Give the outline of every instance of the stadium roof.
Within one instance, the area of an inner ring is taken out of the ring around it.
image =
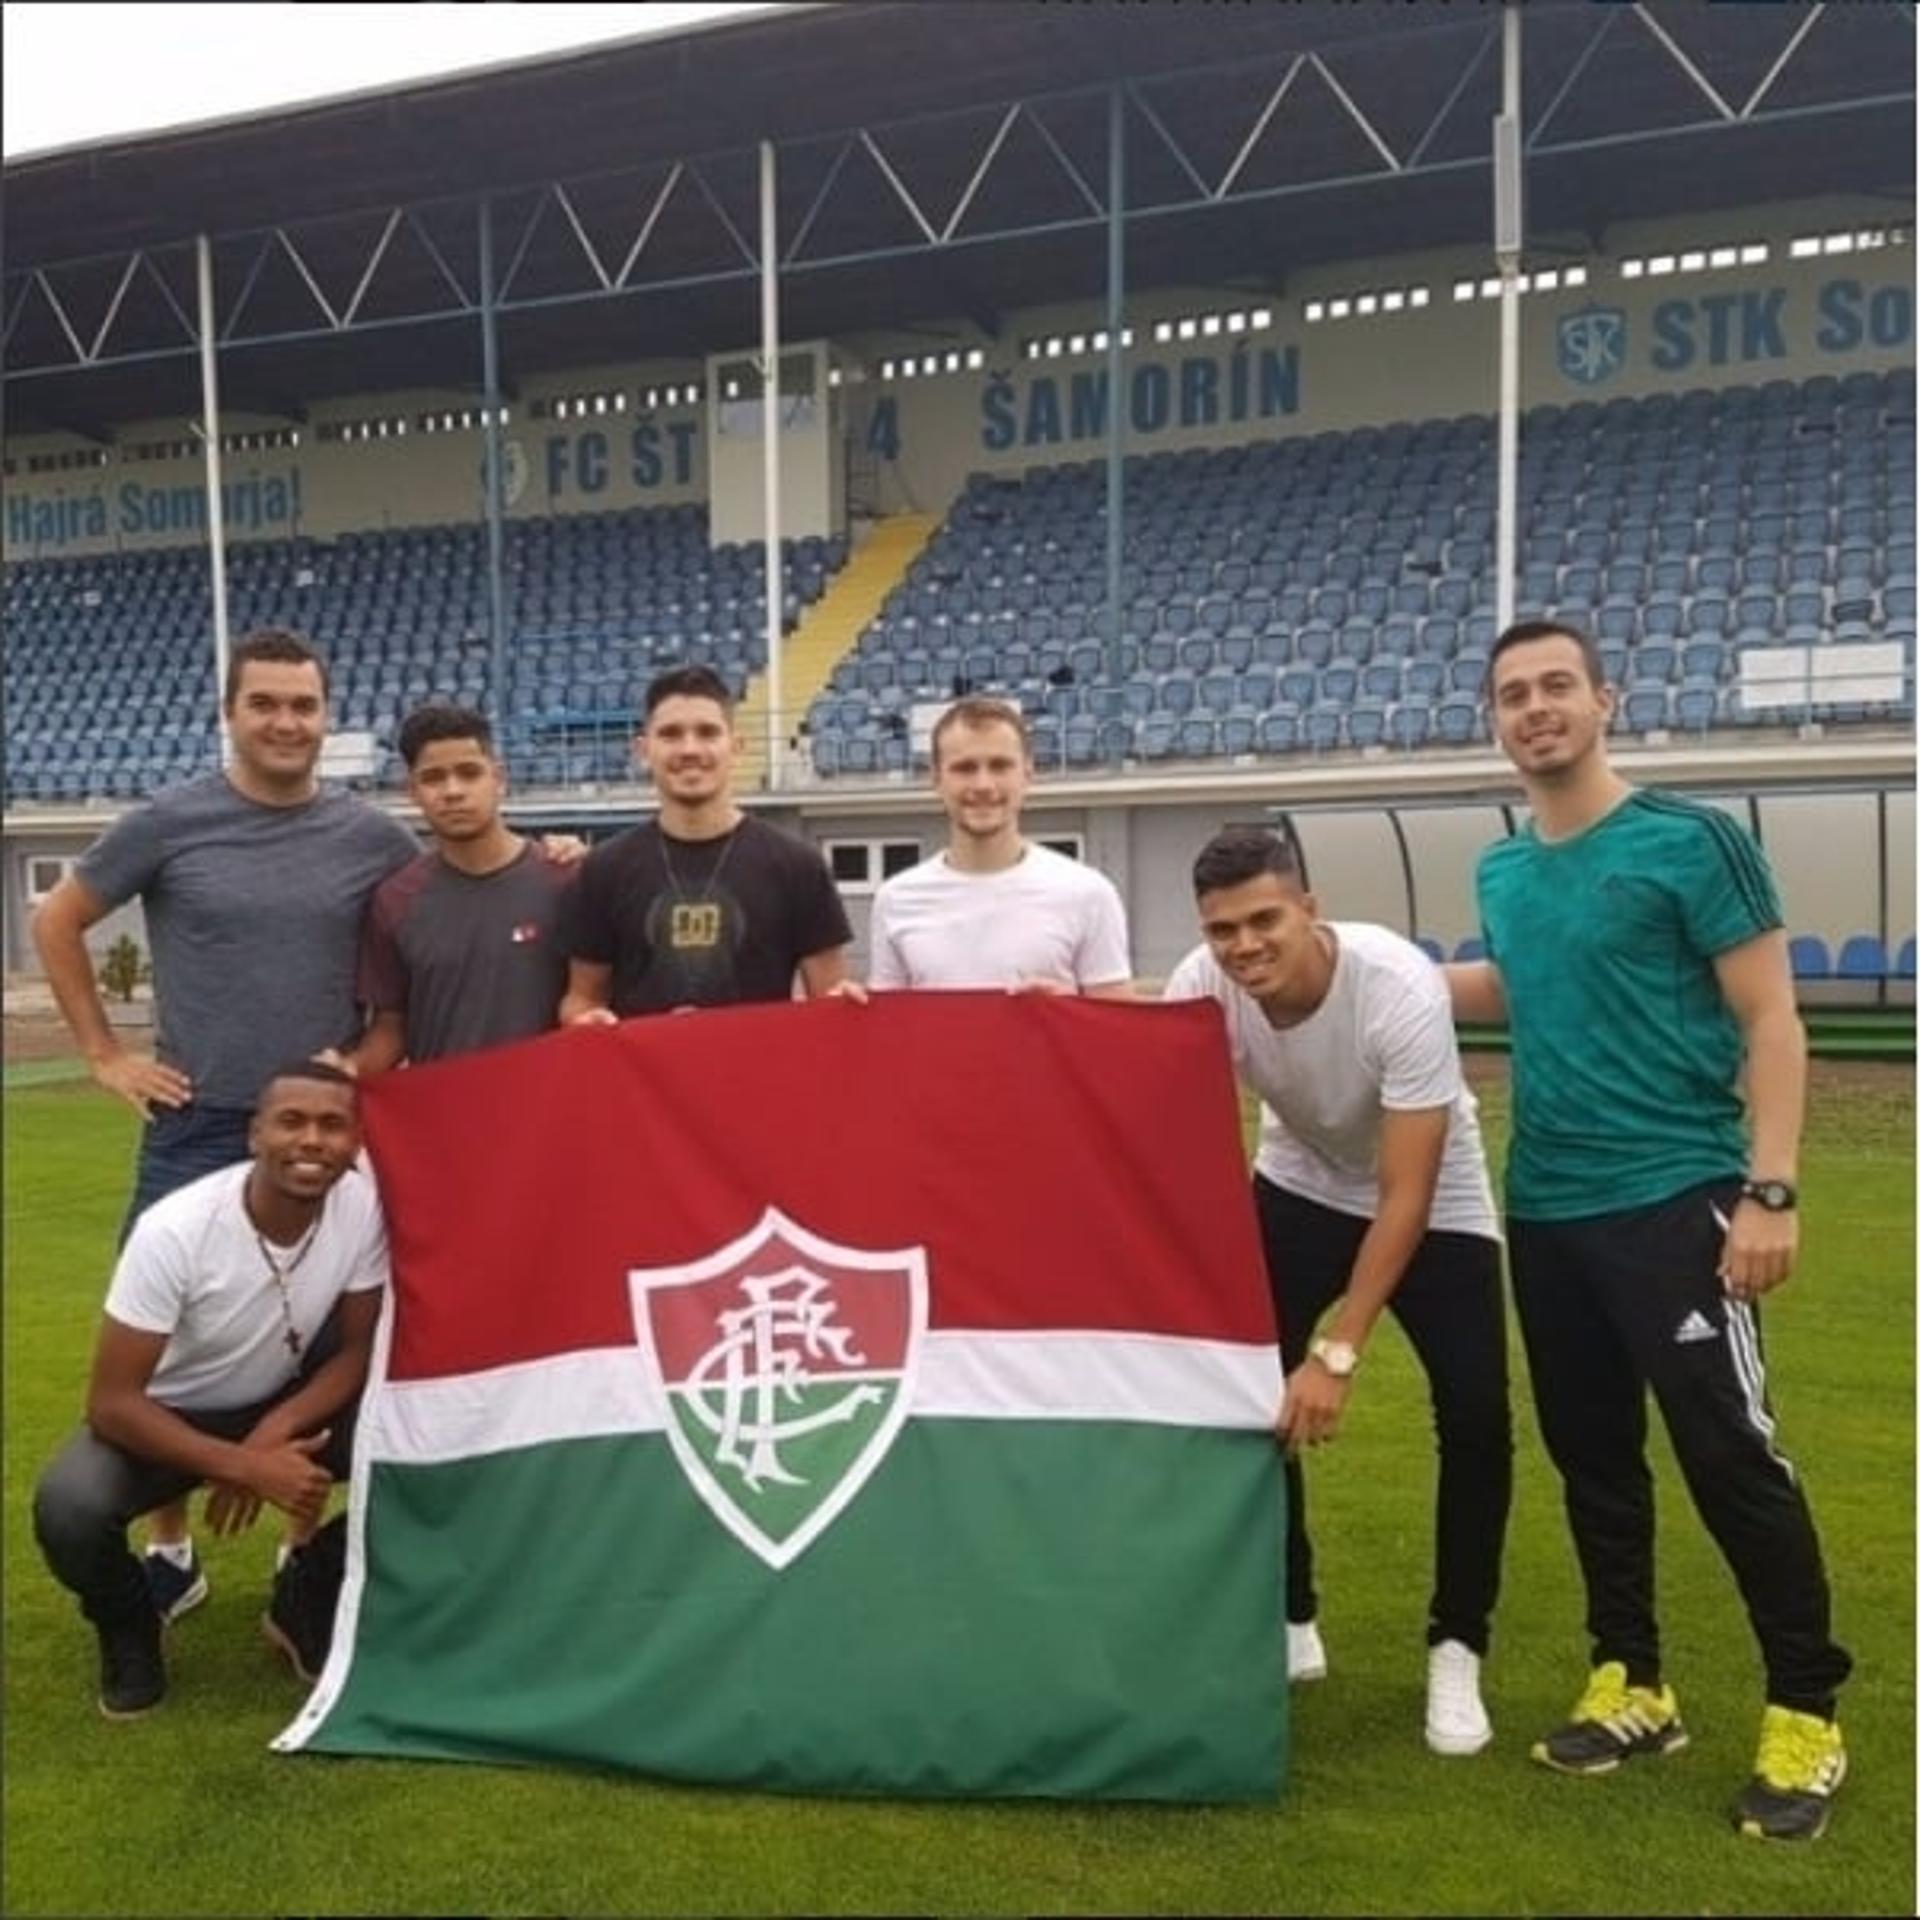
[[[1490,224],[1489,125],[1499,94],[1499,8],[1381,11],[1326,4],[1198,11],[884,0],[780,10],[250,116],[25,157],[5,168],[7,417],[14,432],[66,427],[108,438],[116,422],[197,412],[192,235],[214,236],[225,408],[294,416],[328,395],[413,386],[478,389],[478,197],[491,195],[506,380],[602,361],[695,356],[757,339],[757,141],[778,149],[783,332],[830,338],[959,318],[993,337],[1006,311],[1104,293],[1108,88],[1125,86],[1127,282],[1279,291],[1300,267],[1485,241]],[[1684,0],[1646,7],[1535,0],[1524,12],[1529,244],[1590,249],[1615,222],[1838,193],[1913,197],[1913,18],[1901,7],[1737,8]]]

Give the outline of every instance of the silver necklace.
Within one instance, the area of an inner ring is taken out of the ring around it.
[[[284,1265],[277,1261],[270,1244],[262,1232],[255,1227],[256,1241],[276,1291],[284,1322],[283,1343],[296,1361],[303,1351],[303,1338],[294,1321],[291,1306],[289,1279],[302,1263],[315,1242],[321,1218],[317,1215]]]
[[[748,824],[744,816],[728,834],[727,843],[698,894],[690,897],[675,874],[667,846],[667,836],[663,828],[656,833],[663,874],[674,899],[668,918],[668,946],[676,951],[711,950],[719,944],[723,914],[712,899],[731,854]]]

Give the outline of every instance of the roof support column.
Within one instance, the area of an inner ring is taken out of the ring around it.
[[[483,368],[483,491],[487,536],[491,706],[502,758],[508,758],[508,732],[512,718],[508,696],[504,562],[502,428],[491,197],[482,195],[478,210],[479,304]]]
[[[1519,276],[1523,243],[1521,107],[1521,10],[1515,0],[1508,0],[1502,19],[1502,110],[1493,128],[1494,239],[1501,283],[1499,318],[1499,392],[1497,431],[1496,625],[1502,633],[1514,620],[1517,579],[1519,391]]]
[[[763,373],[763,428],[767,673],[766,732],[766,782],[771,791],[784,785],[782,742],[788,730],[784,719],[781,668],[784,586],[781,560],[778,263],[776,240],[776,155],[771,141],[760,142],[761,350]]]
[[[1123,449],[1125,390],[1124,321],[1124,94],[1117,83],[1108,90],[1107,325],[1108,392],[1106,466],[1106,678],[1119,681],[1123,628],[1122,583],[1124,480]]]
[[[199,341],[202,387],[202,424],[206,479],[206,506],[213,627],[216,702],[221,741],[221,763],[226,764],[229,746],[226,719],[225,691],[230,649],[225,574],[225,546],[214,295],[210,240],[204,232],[196,240]]]

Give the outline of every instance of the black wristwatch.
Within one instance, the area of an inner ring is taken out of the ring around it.
[[[1747,1179],[1742,1181],[1739,1192],[1741,1198],[1751,1200],[1768,1212],[1781,1213],[1793,1211],[1797,1206],[1797,1190],[1792,1184],[1779,1180],[1761,1180]]]

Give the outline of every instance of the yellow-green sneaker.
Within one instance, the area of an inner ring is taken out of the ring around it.
[[[1811,1840],[1822,1836],[1830,1818],[1832,1798],[1845,1778],[1847,1755],[1837,1722],[1771,1704],[1764,1711],[1753,1778],[1738,1798],[1733,1815],[1735,1827],[1745,1836],[1764,1839]]]
[[[1629,1686],[1624,1664],[1615,1660],[1595,1668],[1567,1723],[1533,1745],[1530,1756],[1537,1762],[1558,1771],[1575,1774],[1602,1774],[1616,1769],[1623,1760],[1640,1755],[1675,1751],[1687,1744],[1688,1736],[1680,1719],[1673,1689]]]

